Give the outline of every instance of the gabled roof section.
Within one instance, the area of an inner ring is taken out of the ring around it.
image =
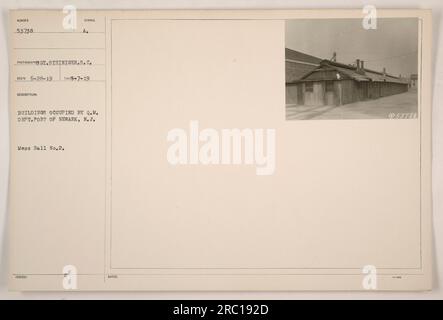
[[[315,64],[319,65],[322,60],[320,58],[313,56],[297,51],[287,48],[285,48],[285,59],[290,60],[306,63]]]

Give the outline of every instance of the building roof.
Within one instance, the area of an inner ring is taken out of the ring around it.
[[[326,69],[331,70],[335,70],[342,74],[346,75],[348,77],[357,81],[366,81],[383,82],[387,82],[407,84],[409,80],[402,78],[398,77],[385,73],[364,68],[360,71],[358,71],[356,66],[344,64],[332,61],[326,60],[322,60],[319,67],[304,76],[301,80],[308,78],[312,74],[316,72],[322,71]]]
[[[300,62],[315,64],[319,65],[322,60],[323,59],[313,56],[297,51],[287,48],[285,48],[285,59]]]

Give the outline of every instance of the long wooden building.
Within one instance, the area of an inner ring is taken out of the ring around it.
[[[319,67],[322,59],[297,51],[285,48],[285,57],[286,79],[286,83],[292,83],[302,78],[303,76]]]
[[[329,105],[334,106],[383,97],[408,91],[409,81],[406,79],[387,74],[385,70],[380,72],[364,68],[364,61],[356,60],[356,65],[348,65],[328,60],[319,60],[318,65],[305,72],[301,72],[298,78],[290,76],[294,67],[286,71],[286,103],[291,104],[313,106]],[[288,58],[285,63],[288,64]]]

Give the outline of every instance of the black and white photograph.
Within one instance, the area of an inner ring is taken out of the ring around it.
[[[412,119],[418,117],[418,98],[419,76],[418,67],[419,41],[418,37],[419,21],[415,18],[380,18],[372,28],[365,28],[361,19],[329,19],[287,20],[285,28],[285,70],[286,92],[286,120],[347,119]]]

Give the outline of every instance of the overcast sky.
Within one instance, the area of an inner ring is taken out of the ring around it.
[[[418,20],[414,18],[393,18],[389,19],[377,19],[377,29],[364,30],[361,19],[330,19],[286,20],[286,47],[324,59],[330,59],[335,51],[337,55],[337,62],[348,64],[354,63],[357,58],[365,61],[365,67],[379,71],[386,67],[387,72],[395,75],[410,76],[410,74],[417,73],[418,55]]]

